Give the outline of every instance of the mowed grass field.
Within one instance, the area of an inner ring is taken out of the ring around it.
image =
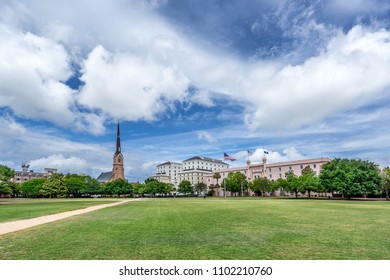
[[[72,259],[77,260],[88,259],[145,260],[149,259],[188,260],[210,260],[237,259],[241,260],[266,259],[278,260],[309,259],[351,260],[360,259],[390,259],[390,202],[335,201],[331,200],[239,198],[172,198],[170,199],[146,199],[96,211],[21,231],[0,236],[0,259]]]
[[[93,199],[87,198],[89,199],[0,199],[0,223],[5,222],[17,220],[33,218],[41,216],[64,212],[79,209],[85,208],[96,205],[110,203],[120,200],[116,199]]]

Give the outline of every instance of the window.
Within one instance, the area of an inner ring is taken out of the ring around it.
[[[293,167],[289,166],[289,170],[292,170],[292,168]]]
[[[281,167],[279,167],[279,171],[281,171]]]
[[[269,178],[272,179],[272,174],[271,175],[270,173]]]
[[[313,168],[316,168],[316,164],[313,164]]]
[[[271,170],[273,169],[269,168],[269,172],[273,171]]]
[[[300,168],[303,169],[303,165],[300,165]]]
[[[282,174],[280,172],[279,177],[280,178],[282,178]]]

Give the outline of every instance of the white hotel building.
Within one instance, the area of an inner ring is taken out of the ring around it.
[[[156,175],[149,177],[152,178],[159,180],[157,181],[168,183],[172,183],[176,188],[180,182],[179,177],[179,173],[182,171],[183,165],[182,163],[172,162],[166,162],[156,166],[157,170],[157,171]]]
[[[220,160],[211,158],[204,157],[200,157],[196,156],[183,161],[182,163],[172,162],[168,162],[162,163],[156,166],[157,171],[156,175],[150,176],[150,177],[166,183],[171,183],[177,188],[181,181],[186,180],[190,182],[193,187],[198,183],[206,183],[205,176],[212,174],[216,171],[228,168],[229,166],[228,164]]]
[[[190,182],[193,186],[199,183],[203,183],[207,184],[206,179],[205,181],[205,176],[210,175],[212,176],[213,172],[215,172],[223,169],[227,169],[229,166],[228,164],[220,160],[211,158],[204,157],[200,157],[196,156],[198,157],[193,157],[183,161],[183,170],[179,174],[179,182],[186,180]]]

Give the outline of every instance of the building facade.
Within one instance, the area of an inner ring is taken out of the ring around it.
[[[166,182],[171,183],[175,186],[177,187],[180,181],[179,180],[179,173],[182,172],[183,165],[182,163],[172,162],[166,162],[156,166],[157,172],[155,176],[151,177],[154,178],[162,182]]]
[[[279,178],[286,178],[285,174],[290,171],[293,171],[295,175],[300,176],[302,171],[306,166],[310,166],[315,173],[319,175],[322,165],[330,161],[330,158],[320,158],[308,159],[293,161],[286,162],[272,163],[268,164],[265,156],[262,160],[262,163],[251,164],[249,160],[247,161],[247,165],[242,167],[230,168],[217,171],[221,176],[218,182],[218,184],[222,184],[223,179],[227,177],[229,173],[239,172],[245,175],[248,182],[249,182],[256,178],[265,177],[270,180],[276,180]],[[209,174],[205,176],[206,185],[209,187],[212,185],[217,185],[217,180],[213,178],[214,170],[213,174]],[[216,196],[221,196],[225,195],[224,193],[223,186],[215,190]],[[278,191],[275,195],[279,195]]]
[[[190,182],[193,187],[198,183],[203,183],[207,184],[206,179],[207,176],[210,175],[212,176],[213,172],[229,168],[229,164],[217,159],[210,158],[204,157],[200,157],[196,156],[198,157],[193,157],[183,161],[183,170],[179,174],[179,183],[184,180],[186,180]]]
[[[34,179],[46,179],[52,175],[50,174],[57,173],[57,169],[51,168],[44,168],[43,172],[36,172],[32,170],[28,170],[29,166],[30,165],[23,164],[22,167],[22,171],[15,171],[15,176],[10,180],[13,182],[18,184]]]

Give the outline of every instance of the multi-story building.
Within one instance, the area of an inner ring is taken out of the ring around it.
[[[162,182],[171,183],[176,187],[177,187],[180,181],[179,180],[179,176],[178,174],[182,171],[183,165],[182,163],[172,162],[166,162],[156,166],[157,170],[157,171],[156,175],[150,177],[156,179]]]
[[[22,167],[22,171],[15,171],[15,176],[10,180],[13,182],[17,183],[17,184],[25,182],[34,179],[42,178],[40,179],[46,179],[52,175],[50,174],[57,173],[57,169],[51,168],[44,168],[43,172],[36,172],[32,170],[28,170],[29,165],[23,164]]]
[[[228,168],[230,166],[221,160],[203,157],[193,157],[185,160],[181,163],[173,162],[165,162],[160,164],[156,166],[157,170],[157,174],[149,177],[158,180],[162,182],[170,182],[177,188],[181,181],[188,180],[193,187],[198,183],[206,183],[204,176],[212,174],[215,171]]]
[[[248,159],[246,166],[233,168],[229,168],[217,171],[221,176],[218,182],[219,184],[227,177],[229,173],[240,172],[245,175],[248,182],[256,178],[265,177],[271,180],[276,180],[279,178],[286,178],[285,174],[289,171],[293,171],[295,175],[300,176],[302,171],[306,166],[310,166],[315,173],[319,174],[322,165],[330,161],[330,158],[322,158],[306,159],[294,161],[274,163],[267,164],[267,160],[264,156],[261,163],[252,164]],[[205,176],[206,183],[208,187],[213,184],[213,185],[217,184],[217,180],[213,178],[214,170],[213,174],[209,174]],[[223,187],[216,190],[217,195],[224,195]]]
[[[183,170],[179,174],[179,182],[186,180],[190,182],[193,186],[199,183],[207,183],[205,179],[206,175],[211,175],[215,172],[221,170],[226,169],[230,166],[221,160],[203,157],[197,157],[193,157],[183,161]]]

